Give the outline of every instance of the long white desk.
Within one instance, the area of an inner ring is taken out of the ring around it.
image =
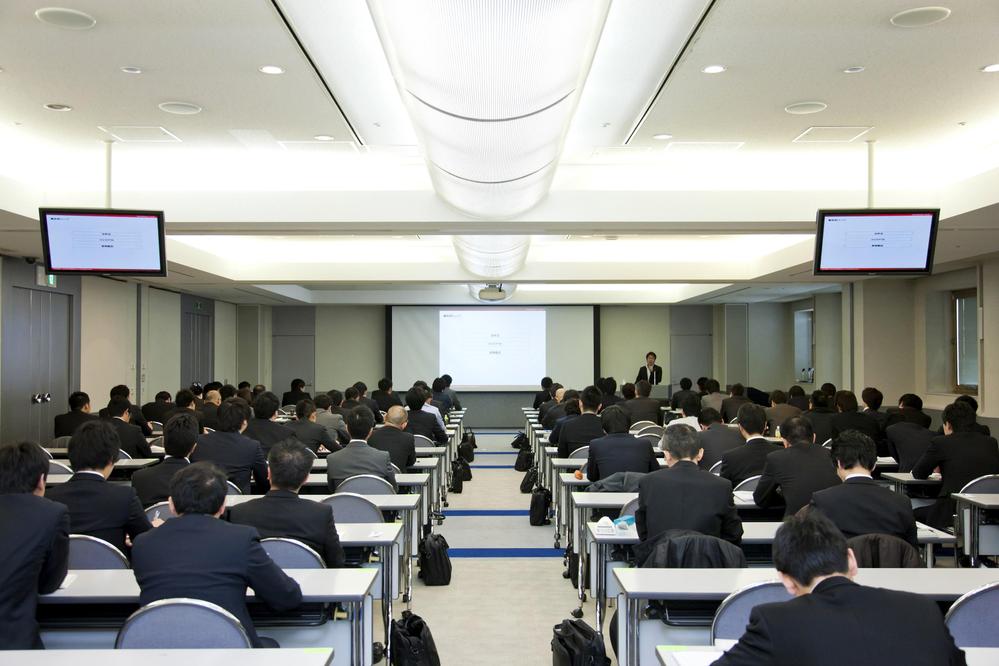
[[[158,464],[161,460],[154,458],[144,458],[140,459],[120,459],[114,465],[114,472],[129,474],[137,470],[142,469]],[[46,479],[46,485],[58,485],[67,481],[73,476],[70,474],[49,474]]]
[[[657,646],[658,663],[662,666],[709,666],[720,657],[722,650],[728,649],[728,645],[724,646]],[[994,666],[999,663],[999,648],[962,648],[965,654],[967,666]]]
[[[218,666],[222,664],[238,664],[242,666],[274,666],[281,663],[290,666],[331,666],[334,654],[333,649],[325,647],[308,648],[215,649],[171,649],[167,650],[145,649],[130,649],[126,650],[102,649],[73,650],[71,654],[66,650],[30,650],[6,651],[2,653],[6,663],[19,666],[63,666],[69,662],[77,666],[133,666],[138,663],[147,666],[174,666],[179,663],[188,666]]]
[[[999,494],[975,493],[955,493],[951,496],[956,502],[964,543],[965,554],[969,556],[973,565],[977,566],[979,562],[982,543],[982,512],[987,511],[999,511]],[[991,536],[998,530],[995,525],[986,526]],[[993,539],[993,546],[988,554],[994,554],[996,547]]]

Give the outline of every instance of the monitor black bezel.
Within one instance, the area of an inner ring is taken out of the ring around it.
[[[47,207],[39,209],[39,220],[41,228],[44,264],[47,273],[55,275],[102,275],[156,277],[167,277],[167,265],[165,243],[165,220],[163,211],[104,208],[65,208]],[[158,226],[160,269],[155,270],[115,269],[56,269],[52,267],[49,243],[48,215],[110,215],[156,217]]]
[[[880,275],[903,276],[926,276],[932,273],[939,219],[940,208],[856,208],[854,209],[818,209],[816,217],[815,251],[813,261],[813,276],[851,275],[856,276],[876,276]],[[867,216],[880,214],[889,215],[931,215],[931,226],[925,265],[923,269],[913,269],[909,268],[899,269],[856,270],[819,269],[824,233],[824,224],[826,216]]]

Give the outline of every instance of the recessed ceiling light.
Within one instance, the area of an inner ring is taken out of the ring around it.
[[[656,140],[668,140],[674,137],[673,135],[668,133],[662,133],[658,134],[654,134],[652,138]]]
[[[999,62],[994,64],[987,65],[981,68],[981,71],[985,73],[994,73],[999,72]]]
[[[43,106],[47,109],[54,111],[71,111],[72,107],[69,105],[57,103],[48,103]]]
[[[865,67],[861,66],[852,66],[844,69],[842,73],[849,74],[853,74],[860,73],[865,71]]]
[[[142,73],[142,69],[138,67],[134,66],[124,66],[119,69],[124,73],[135,75]]]
[[[84,12],[72,9],[56,7],[46,7],[37,10],[35,13],[36,18],[43,22],[60,28],[76,30],[86,30],[92,28],[96,23],[96,19]]]
[[[162,111],[178,115],[194,115],[199,113],[202,111],[202,107],[192,103],[175,101],[169,101],[158,104],[158,106]]]
[[[819,101],[807,101],[788,105],[783,109],[788,113],[794,115],[806,115],[821,112],[827,108],[827,104]]]
[[[332,135],[322,134],[313,136],[314,140],[319,141],[334,141],[334,137]]]
[[[703,68],[701,72],[708,74],[716,74],[725,72],[727,68],[722,65],[710,65]]]
[[[285,70],[279,66],[273,65],[265,65],[258,68],[260,72],[265,74],[276,75],[283,74]]]
[[[950,16],[951,12],[949,8],[938,6],[928,6],[906,10],[893,15],[890,19],[891,24],[897,27],[908,28],[915,28],[929,26],[944,21]]]

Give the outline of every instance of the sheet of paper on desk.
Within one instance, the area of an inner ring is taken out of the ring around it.
[[[383,532],[377,531],[371,531],[369,534],[369,538],[376,538],[381,536]]]
[[[753,502],[753,491],[734,491],[733,495],[737,498],[743,501],[748,502]]]
[[[665,663],[669,666],[708,666],[718,659],[722,655],[721,651],[708,646],[661,646],[660,650],[666,649],[666,658]]]
[[[70,573],[66,575],[62,583],[60,584],[59,589],[67,589],[76,579],[78,575]]]

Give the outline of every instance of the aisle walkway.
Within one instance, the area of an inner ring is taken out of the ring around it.
[[[486,664],[525,666],[549,666],[552,662],[550,647],[553,626],[567,618],[577,603],[575,592],[562,574],[562,551],[553,549],[553,526],[531,527],[528,521],[529,495],[519,493],[519,484],[524,474],[513,469],[515,457],[509,445],[516,434],[512,431],[476,432],[478,447],[472,467],[474,481],[466,482],[462,495],[449,495],[448,519],[437,529],[450,543],[453,572],[451,586],[428,587],[415,583],[413,611],[425,618],[433,633],[443,665]],[[593,623],[593,603],[587,602],[584,620]]]

